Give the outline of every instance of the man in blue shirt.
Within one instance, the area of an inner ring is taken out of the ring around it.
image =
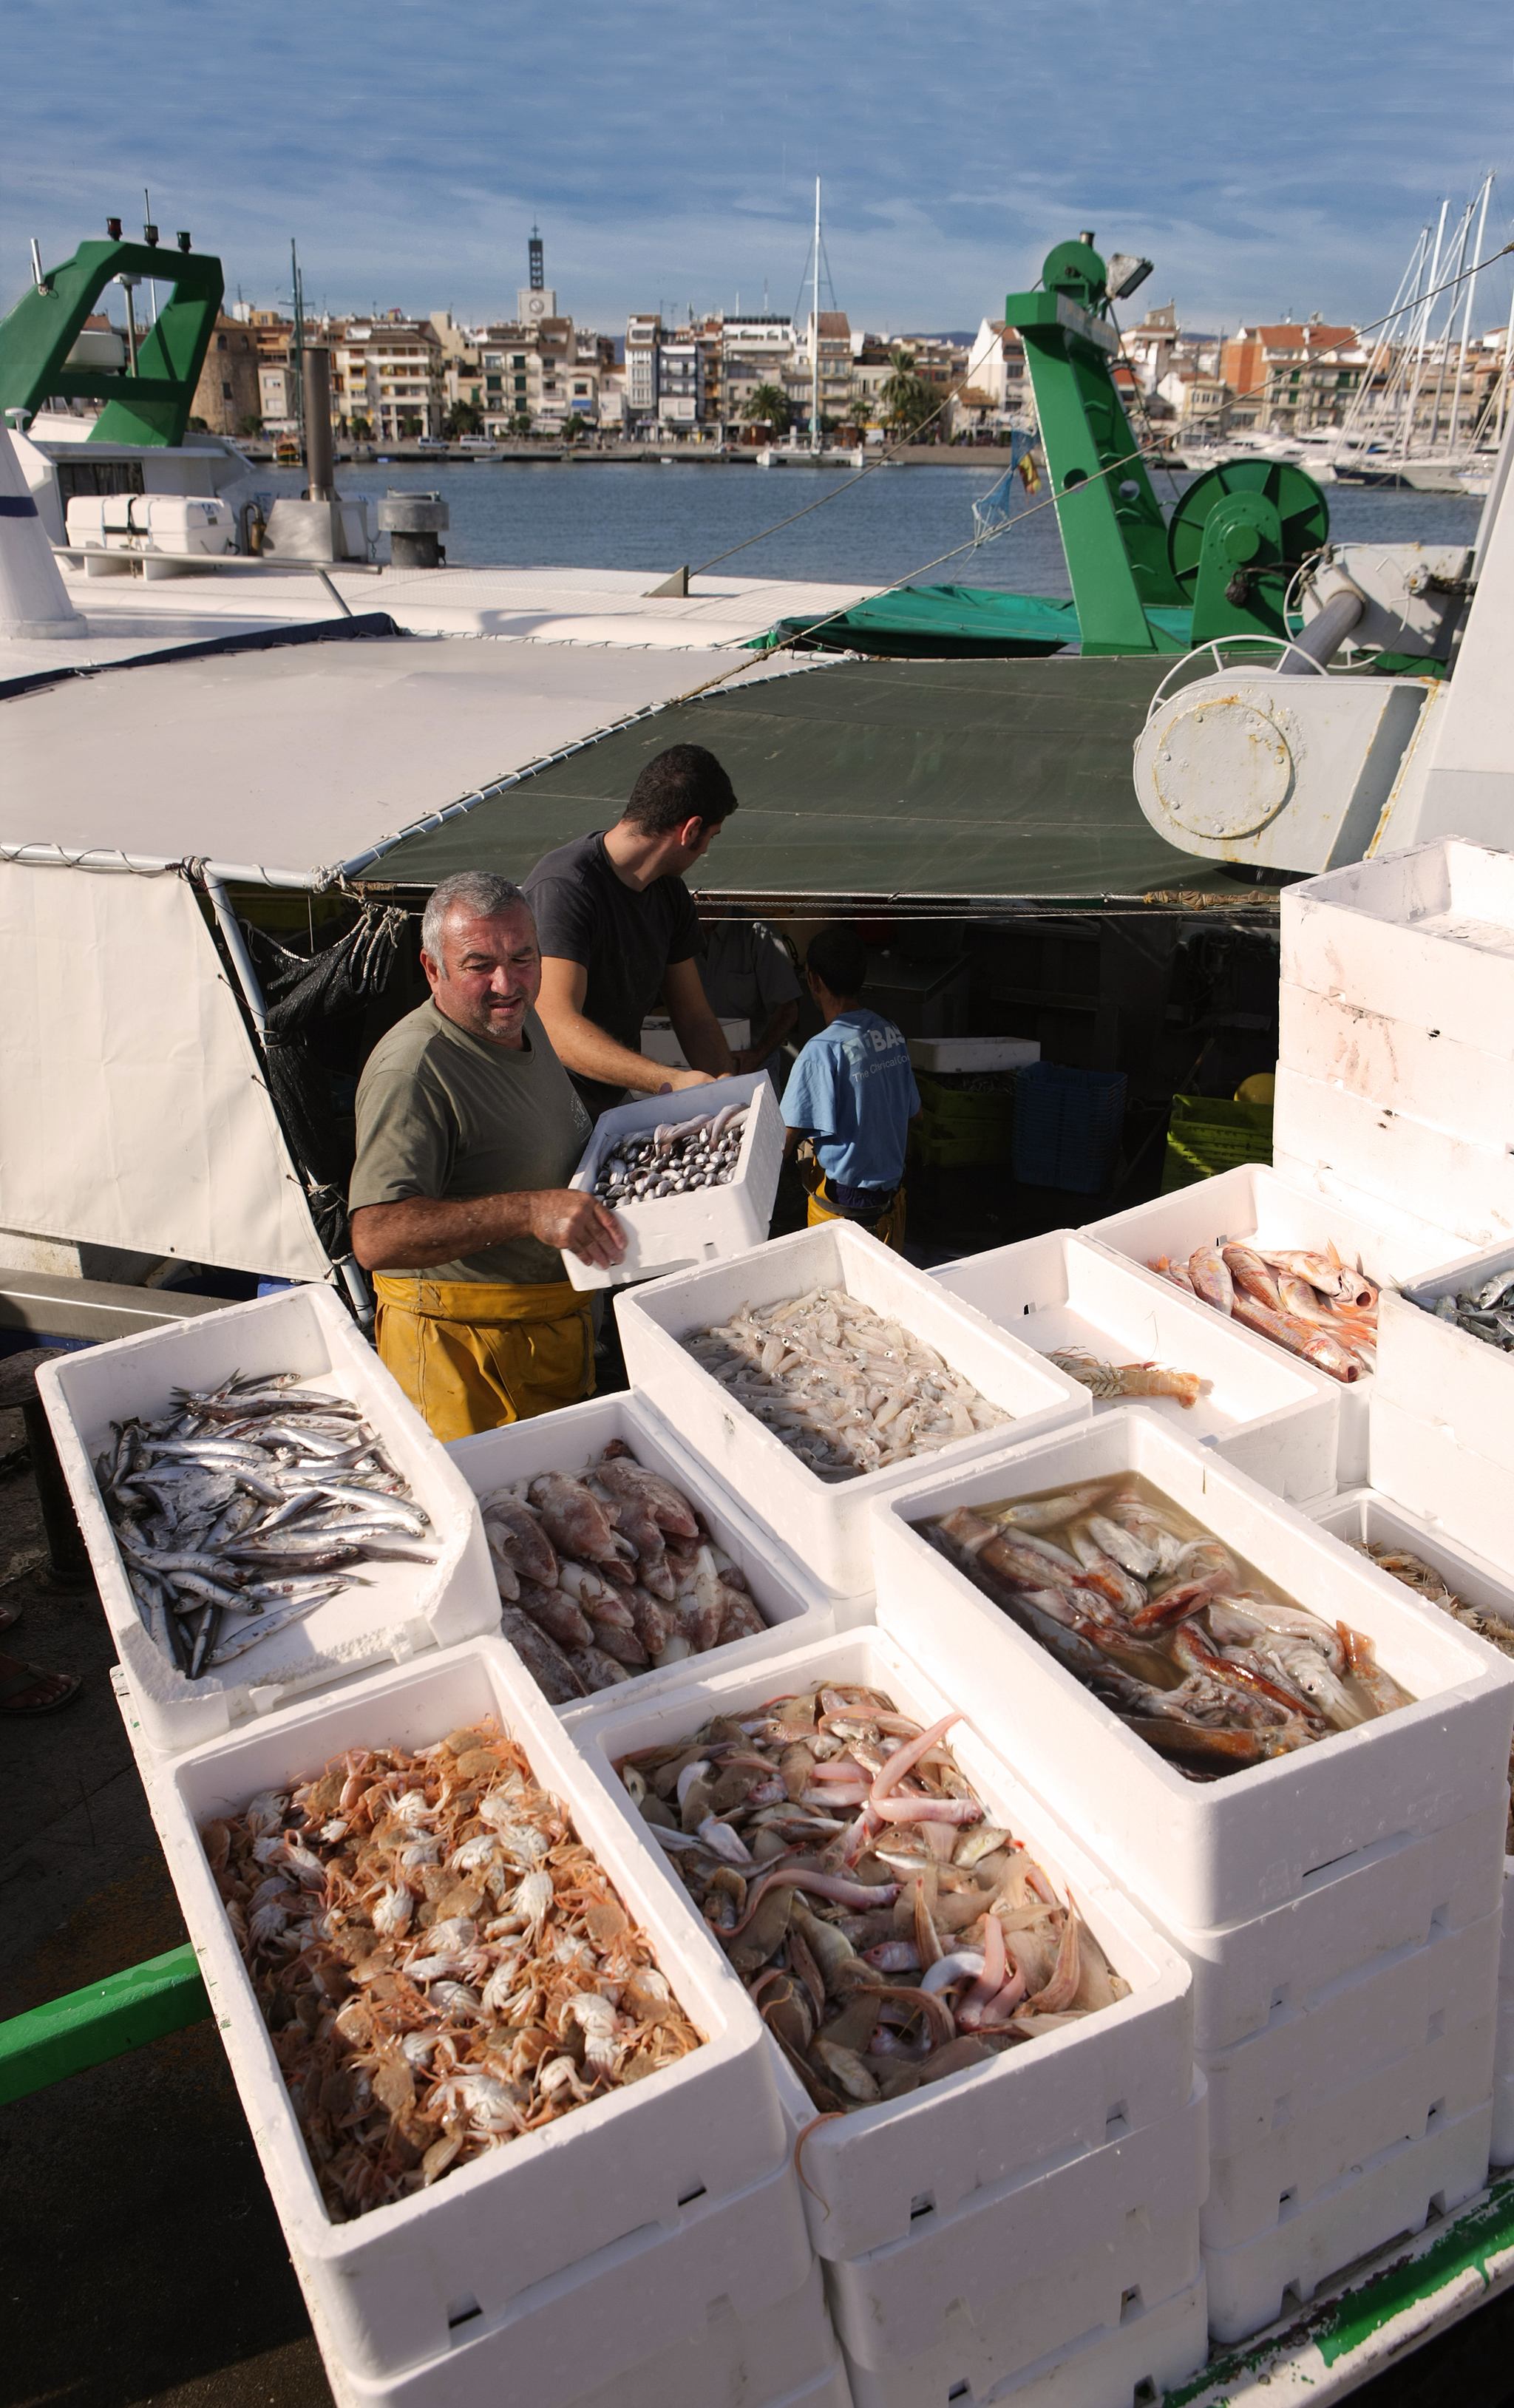
[[[785,1088],[781,1109],[787,1127],[786,1154],[793,1157],[805,1137],[810,1140],[820,1174],[810,1195],[807,1219],[811,1226],[839,1217],[858,1223],[896,1249],[902,1248],[905,1220],[904,1176],[908,1126],[921,1108],[905,1039],[897,1027],[860,1003],[866,974],[866,950],[855,930],[837,924],[819,931],[807,951],[807,980],[825,1025],[802,1048]]]

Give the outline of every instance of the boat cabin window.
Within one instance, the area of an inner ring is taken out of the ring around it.
[[[60,495],[64,507],[75,497],[144,493],[143,466],[137,461],[107,459],[89,463],[59,462],[55,464]]]

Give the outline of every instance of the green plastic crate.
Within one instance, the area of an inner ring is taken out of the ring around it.
[[[1174,1096],[1168,1129],[1162,1192],[1165,1193],[1247,1163],[1270,1163],[1272,1157],[1273,1106],[1181,1095]]]
[[[919,1162],[935,1168],[966,1168],[1004,1164],[1011,1160],[1015,1072],[996,1073],[992,1085],[984,1076],[961,1083],[923,1072],[916,1072],[922,1111],[912,1133],[912,1148]]]

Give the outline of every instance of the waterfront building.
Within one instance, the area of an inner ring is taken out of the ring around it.
[[[663,330],[660,313],[635,313],[628,318],[624,351],[624,408],[627,433],[634,434],[649,430],[657,418],[659,357]]]
[[[1229,422],[1232,432],[1253,430],[1288,436],[1343,424],[1367,363],[1354,328],[1324,323],[1316,312],[1308,321],[1242,327],[1222,344],[1219,371],[1234,396]]]
[[[442,346],[432,321],[407,318],[394,310],[379,317],[330,322],[333,409],[339,429],[350,435],[364,425],[376,441],[395,441],[410,437],[438,438],[447,404]]]
[[[953,410],[953,433],[960,425],[1005,430],[1034,427],[1036,423],[1033,392],[1021,337],[1004,322],[984,317],[969,348],[964,371],[967,382]]]
[[[218,315],[192,406],[192,417],[211,433],[232,437],[252,433],[264,421],[259,347],[251,328],[223,312]]]

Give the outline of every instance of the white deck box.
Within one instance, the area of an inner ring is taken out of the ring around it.
[[[638,2250],[754,2186],[786,2161],[786,2130],[763,2028],[738,1980],[709,1944],[691,1945],[685,1918],[669,1914],[665,1887],[596,1783],[587,1778],[572,1742],[503,1641],[488,1638],[367,1678],[176,1761],[147,1781],[150,1804],[292,2258],[333,2351],[353,2379],[384,2378],[439,2358],[481,2317],[486,2328],[534,2304],[528,2295],[626,2243]],[[266,2029],[198,1837],[207,1821],[241,1809],[257,1791],[311,1774],[347,1748],[363,1744],[422,1745],[488,1713],[519,1741],[545,1786],[564,1800],[627,1909],[650,1938],[658,1964],[705,2041],[674,2066],[491,2152],[415,2196],[343,2224],[328,2218]],[[772,2246],[793,2259],[793,2222],[775,2189]]]
[[[823,2258],[850,2258],[916,2238],[987,2198],[1182,2113],[1192,2086],[1192,2028],[1186,1969],[965,1719],[947,1735],[961,1769],[997,1821],[1021,1838],[1064,1897],[1070,1892],[1116,1971],[1131,1984],[1131,1996],[1078,2024],[895,2101],[878,2103],[813,2128],[803,2145],[805,2194],[815,2245]],[[742,1713],[825,1676],[881,1689],[921,1723],[936,1720],[963,1692],[938,1683],[884,1630],[860,1629],[741,1670],[722,1672],[618,1710],[608,1692],[575,1721],[573,1733],[592,1770],[640,1837],[642,1823],[613,1768],[626,1755],[695,1732],[714,1713]],[[689,1926],[690,1942],[720,1954],[678,1876],[648,1836],[640,1838]],[[814,2109],[803,2086],[774,2047],[773,2072],[794,2130],[813,2122]]]
[[[1008,1438],[1088,1420],[1092,1402],[1085,1389],[859,1227],[838,1221],[773,1240],[753,1254],[618,1297],[616,1309],[630,1382],[756,1516],[836,1596],[852,1596],[872,1587],[869,1512],[873,1500],[918,1476],[921,1461],[950,1466],[1003,1446]],[[822,1481],[698,1364],[681,1341],[726,1319],[744,1304],[766,1306],[820,1287],[841,1288],[925,1341],[1012,1421],[907,1462],[847,1481]]]
[[[1203,2083],[1182,2111],[1035,2179],[1002,2188],[893,2244],[862,2258],[825,2261],[832,2320],[850,2361],[879,2372],[911,2372],[918,2399],[952,2400],[964,2383],[973,2398],[990,2398],[1050,2354],[1097,2330],[1116,2330],[1133,2300],[1164,2299],[1195,2283],[1200,2272],[1199,2210],[1207,2174]]]
[[[1330,2276],[1393,2240],[1421,2230],[1432,2210],[1445,2214],[1477,2194],[1486,2181],[1493,2106],[1485,2103],[1464,2115],[1435,2121],[1422,2139],[1400,2142],[1314,2199],[1294,2202],[1272,2229],[1230,2249],[1204,2247],[1210,2331],[1220,2344],[1239,2342],[1278,2318],[1290,2292],[1302,2306]]]
[[[836,1628],[871,1618],[871,1594],[838,1602],[821,1590],[650,1411],[630,1393],[620,1392],[455,1441],[446,1449],[476,1498],[551,1470],[577,1473],[593,1467],[611,1440],[624,1440],[640,1464],[670,1480],[699,1512],[715,1540],[742,1570],[769,1630],[663,1669],[641,1671],[608,1694],[621,1699],[632,1686],[637,1698],[663,1688],[693,1667],[742,1666]],[[579,1700],[559,1711],[570,1721],[591,1701]]]
[[[151,1746],[166,1754],[180,1751],[384,1660],[403,1661],[497,1627],[498,1602],[486,1543],[473,1494],[330,1289],[307,1285],[61,1357],[40,1369],[38,1384],[111,1631]],[[111,1425],[135,1415],[154,1419],[168,1411],[173,1388],[208,1388],[238,1372],[245,1377],[295,1371],[303,1383],[357,1402],[430,1520],[436,1563],[376,1562],[359,1566],[364,1580],[220,1670],[189,1682],[145,1629],[96,1482],[93,1458],[114,1445]]]
[[[774,1088],[764,1071],[717,1080],[696,1089],[646,1097],[602,1113],[569,1186],[592,1194],[600,1166],[619,1140],[729,1106],[749,1107],[735,1170],[726,1183],[615,1208],[628,1239],[626,1254],[611,1270],[586,1264],[569,1252],[563,1258],[571,1283],[578,1290],[597,1290],[715,1263],[762,1244],[766,1238],[783,1159],[784,1127]]]
[[[1354,1216],[1265,1166],[1245,1165],[1086,1226],[1079,1235],[1140,1268],[1164,1255],[1184,1261],[1197,1247],[1237,1240],[1278,1249],[1327,1249],[1331,1243],[1376,1282],[1392,1286],[1446,1260],[1457,1242],[1437,1230],[1395,1229],[1391,1214]],[[1359,1484],[1367,1475],[1367,1400],[1373,1379],[1369,1373],[1354,1383],[1332,1383],[1340,1389],[1337,1480],[1342,1486]],[[1271,1351],[1294,1363],[1300,1359],[1263,1340]]]
[[[1318,1870],[1389,1837],[1426,1835],[1481,1810],[1497,1815],[1514,1713],[1514,1668],[1444,1617],[1431,1623],[1398,1584],[1204,1449],[1193,1446],[1152,1416],[1126,1410],[955,1471],[935,1470],[876,1508],[874,1530],[879,1619],[930,1663],[943,1687],[972,1698],[976,1725],[1122,1883],[1163,1919],[1193,1928],[1237,1923],[1300,1896]],[[911,1526],[944,1512],[1131,1471],[1145,1476],[1290,1598],[1360,1629],[1414,1703],[1313,1746],[1207,1784],[1191,1783],[1136,1735]]]
[[[1305,1076],[1279,1065],[1275,1082],[1274,1141],[1278,1155],[1317,1166],[1316,1175],[1333,1175],[1358,1193],[1396,1207],[1406,1198],[1422,1198],[1434,1208],[1436,1223],[1471,1247],[1506,1243],[1514,1233],[1514,1156],[1491,1125],[1481,1143],[1443,1132],[1378,1098],[1353,1093],[1342,1084]]]
[[[1279,1064],[1317,1082],[1337,1083],[1352,1095],[1390,1104],[1395,1111],[1478,1146],[1514,1141],[1514,1058],[1460,1043],[1413,1021],[1385,1015],[1284,981],[1279,993]]]
[[[936,1270],[936,1281],[952,1294],[1042,1353],[1082,1348],[1105,1363],[1156,1362],[1211,1382],[1210,1392],[1186,1407],[1172,1397],[1125,1399],[1157,1414],[1196,1442],[1206,1443],[1267,1488],[1298,1502],[1335,1489],[1341,1384],[1181,1293],[1174,1284],[1142,1274],[1072,1230],[1063,1229],[962,1259]],[[1094,1398],[1095,1415],[1110,1408]]]
[[[652,2223],[532,2290],[495,2318],[471,2317],[457,2324],[444,2355],[396,2374],[364,2378],[345,2369],[319,2317],[312,2317],[338,2408],[461,2408],[467,2402],[520,2401],[523,2408],[760,2408],[836,2377],[836,2355],[820,2270],[813,2258],[791,2168],[785,2165],[730,2200],[699,2203],[671,2234]]]
[[[1410,1021],[1451,1041],[1514,1059],[1514,1020],[1508,1009],[1514,972],[1514,853],[1450,838],[1378,859],[1362,861],[1285,889],[1280,899],[1281,968],[1284,981],[1389,1018]]]
[[[1156,2401],[1203,2366],[1208,2354],[1206,2286],[1202,2278],[1167,2300],[1130,2300],[1116,2329],[1099,2330],[1043,2358],[1018,2377],[986,2391],[933,2381],[923,2387],[914,2368],[874,2369],[850,2358],[846,2360],[853,2408],[1120,2408]]]

